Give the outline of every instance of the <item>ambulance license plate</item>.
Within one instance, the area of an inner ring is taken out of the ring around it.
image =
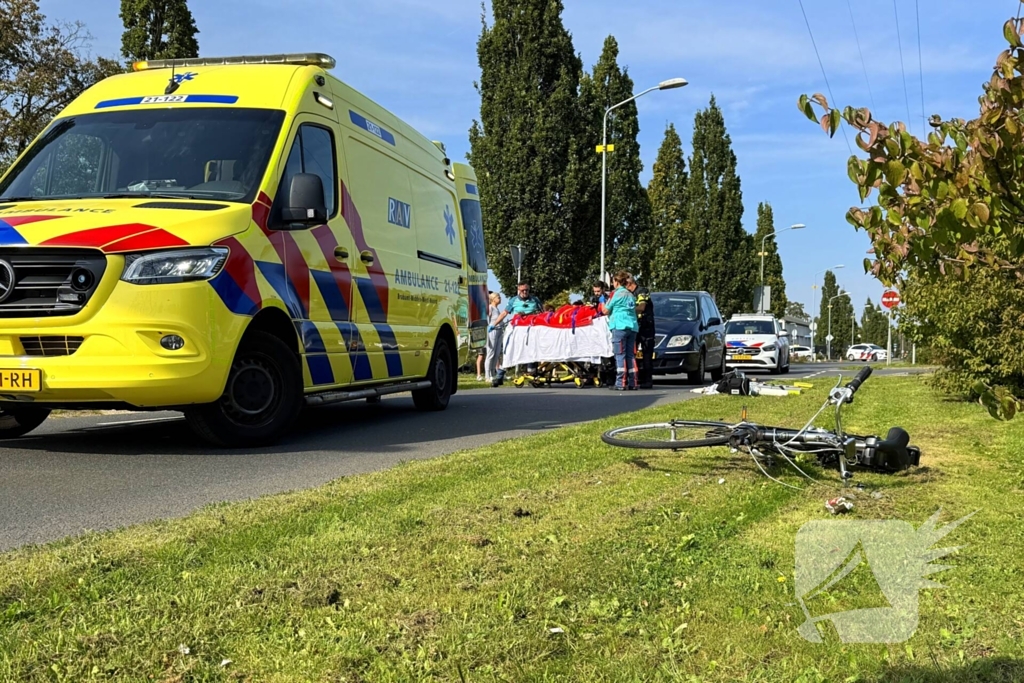
[[[748,361],[753,359],[753,356],[744,354],[738,354],[731,356],[731,360],[738,361]]]
[[[29,393],[42,391],[42,375],[41,370],[35,369],[24,369],[12,370],[0,369],[0,392],[20,392]]]

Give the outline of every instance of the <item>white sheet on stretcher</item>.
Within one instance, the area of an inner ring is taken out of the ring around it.
[[[564,361],[600,363],[602,357],[610,357],[614,355],[606,317],[594,318],[591,325],[579,327],[574,330],[539,326],[515,326],[509,325],[505,328],[502,367],[507,368],[522,364],[543,362]]]

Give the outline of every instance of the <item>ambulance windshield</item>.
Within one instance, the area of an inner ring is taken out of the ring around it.
[[[165,108],[95,113],[56,121],[0,183],[0,201],[138,197],[192,198],[251,203],[259,187],[284,118],[283,111],[260,109],[208,108]]]

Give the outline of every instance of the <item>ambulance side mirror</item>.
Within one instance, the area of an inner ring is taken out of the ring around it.
[[[298,173],[291,178],[281,210],[281,221],[288,226],[300,226],[304,227],[324,224],[327,220],[327,212],[324,188],[322,180],[318,175],[306,173]]]

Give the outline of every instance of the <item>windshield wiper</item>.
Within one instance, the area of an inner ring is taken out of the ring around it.
[[[198,199],[195,195],[188,194],[166,193],[143,191],[133,192],[114,193],[99,195],[91,195],[79,197],[74,197],[74,199],[108,199],[131,198],[149,198],[172,199]]]
[[[34,197],[26,196],[24,197],[0,197],[0,204],[21,202],[36,201],[40,201],[50,199],[46,197]]]
[[[33,201],[72,201],[77,200],[100,199],[141,198],[176,199],[195,200],[197,196],[189,194],[156,193],[150,192],[126,192],[122,193],[113,193],[97,195],[53,196],[25,197],[6,197],[0,198],[0,203],[9,203]]]

